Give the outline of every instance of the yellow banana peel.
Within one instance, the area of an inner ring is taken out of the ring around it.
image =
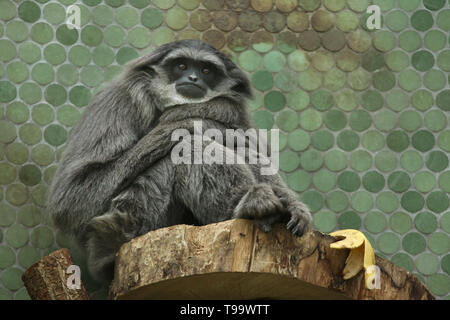
[[[373,287],[372,282],[375,277],[375,275],[377,268],[374,268],[375,264],[375,255],[372,247],[369,241],[362,232],[352,229],[347,229],[343,230],[339,230],[329,234],[330,235],[341,239],[336,242],[330,244],[330,248],[339,249],[350,249],[350,252],[346,260],[345,266],[343,270],[343,279],[347,280],[358,274],[361,269],[365,268],[365,282],[366,288],[372,289]]]

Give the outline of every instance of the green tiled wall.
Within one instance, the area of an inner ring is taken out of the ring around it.
[[[191,38],[203,39],[227,53],[248,73],[257,96],[249,106],[257,128],[280,128],[280,169],[286,182],[313,211],[315,228],[325,232],[347,228],[359,229],[365,233],[378,253],[417,275],[438,298],[448,298],[450,290],[450,213],[449,208],[450,176],[449,164],[450,138],[449,120],[450,102],[449,74],[450,68],[450,5],[448,0],[118,0],[40,0],[34,1],[0,0],[0,225],[0,299],[28,299],[20,277],[23,271],[39,258],[60,247],[71,247],[70,241],[53,230],[45,206],[46,192],[68,135],[96,89],[119,73],[125,63],[161,44],[178,39]],[[366,27],[366,9],[371,3],[381,7],[382,30],[372,31]],[[67,28],[65,9],[74,3],[81,9],[81,30]],[[94,283],[83,273],[84,279],[94,297],[101,297]],[[76,262],[83,265],[79,251],[72,249]]]

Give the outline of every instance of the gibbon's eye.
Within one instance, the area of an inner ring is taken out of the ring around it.
[[[210,73],[210,70],[207,68],[203,68],[202,70],[203,74],[207,74],[206,75]]]
[[[180,70],[186,70],[186,65],[184,64],[179,64],[178,67]]]

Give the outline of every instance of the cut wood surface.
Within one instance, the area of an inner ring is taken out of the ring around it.
[[[331,236],[317,231],[311,231],[300,237],[293,236],[284,226],[278,225],[269,233],[261,232],[251,220],[236,219],[203,226],[177,225],[153,231],[132,240],[121,247],[116,259],[115,277],[111,287],[110,294],[113,299],[434,299],[431,293],[414,275],[384,259],[377,256],[376,263],[380,270],[380,288],[371,290],[365,288],[363,270],[353,278],[344,281],[341,274],[349,251],[330,249],[329,244],[337,240]]]
[[[89,299],[88,294],[80,279],[80,287],[77,289],[71,289],[66,285],[71,274],[67,274],[67,270],[69,266],[74,265],[68,250],[64,248],[52,253],[46,256],[39,261],[28,268],[21,277],[28,292],[28,293],[32,300],[85,300]]]

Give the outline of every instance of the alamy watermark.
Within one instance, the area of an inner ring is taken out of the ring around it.
[[[203,128],[202,121],[194,121],[194,132],[193,136],[187,129],[177,129],[172,132],[171,141],[181,141],[172,149],[171,156],[171,160],[175,164],[252,164],[261,166],[261,175],[273,175],[277,173],[279,168],[279,129],[270,129],[270,149],[268,144],[269,136],[268,130],[250,128],[245,131],[241,129],[225,129],[225,138],[219,129],[208,129],[203,132]]]

